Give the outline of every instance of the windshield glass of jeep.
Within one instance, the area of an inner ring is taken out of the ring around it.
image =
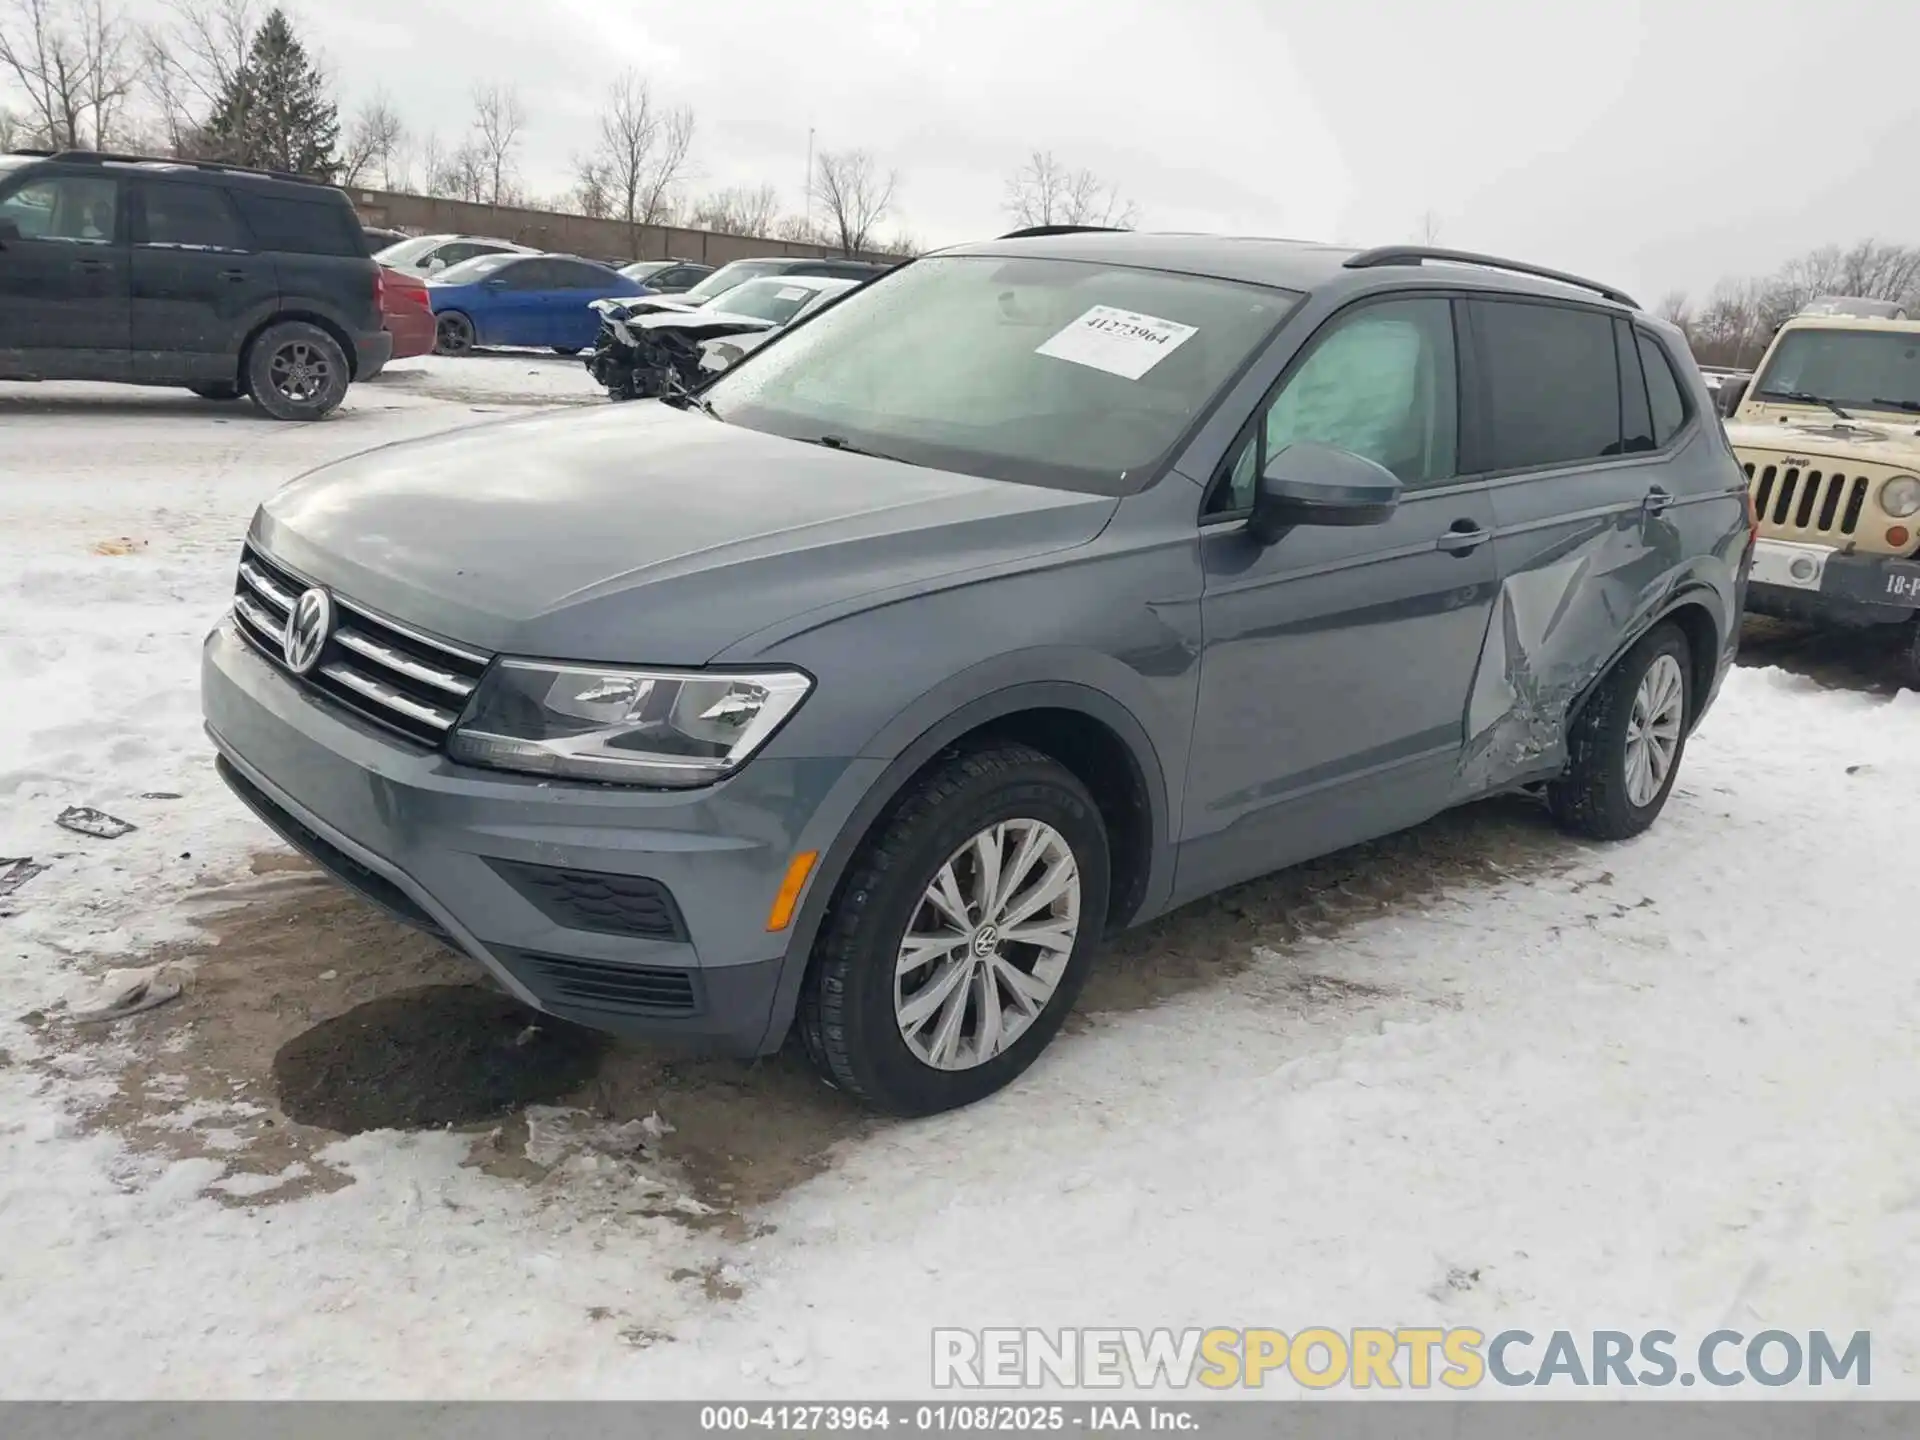
[[[1146,483],[1204,409],[1300,297],[1294,292],[1216,279],[1056,259],[952,256],[920,260],[830,307],[703,392],[720,419],[752,428],[963,473],[1112,495],[1130,494]]]
[[[1764,372],[1756,379],[1753,394],[1759,400],[1778,400],[1797,393],[1833,402],[1847,409],[1878,409],[1920,414],[1920,332],[1806,328],[1789,331],[1780,338]]]

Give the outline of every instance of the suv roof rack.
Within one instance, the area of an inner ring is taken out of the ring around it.
[[[1029,238],[1080,233],[1125,233],[1123,227],[1076,224],[1046,224],[1022,228],[996,237],[1000,239]]]
[[[180,167],[205,171],[248,175],[301,184],[327,186],[328,182],[292,172],[251,167],[215,160],[204,160],[77,149],[57,150],[34,149],[12,152],[69,163],[96,164],[114,163]]]
[[[1474,252],[1415,245],[1398,245],[1373,248],[1350,256],[1343,267],[1359,269],[1421,264],[1427,261],[1468,265],[1543,278],[1594,292],[1609,300],[1635,310],[1642,308],[1632,297],[1614,287],[1562,271]]]

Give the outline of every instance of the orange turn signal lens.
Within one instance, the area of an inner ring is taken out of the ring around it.
[[[790,862],[769,913],[766,928],[768,932],[779,932],[789,928],[801,894],[819,856],[815,850],[797,853]]]
[[[1912,537],[1907,527],[1900,525],[1894,525],[1889,527],[1886,533],[1887,543],[1896,548],[1903,548],[1908,544]]]

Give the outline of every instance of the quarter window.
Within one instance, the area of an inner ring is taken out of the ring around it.
[[[1441,483],[1457,474],[1458,401],[1451,302],[1437,297],[1371,303],[1337,318],[1310,342],[1307,353],[1269,402],[1251,436],[1235,456],[1226,481],[1210,510],[1220,514],[1251,508],[1257,476],[1269,461],[1292,443],[1312,442],[1339,448],[1378,462],[1410,487]]]
[[[1490,427],[1488,470],[1519,470],[1618,456],[1623,450],[1621,390],[1612,318],[1598,312],[1547,303],[1476,300],[1472,302]]]
[[[1685,397],[1676,377],[1666,348],[1650,336],[1636,330],[1636,337],[1645,375],[1652,414],[1656,446],[1664,446],[1671,441],[1685,423],[1687,416]]]

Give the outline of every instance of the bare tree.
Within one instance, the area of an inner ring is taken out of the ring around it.
[[[340,184],[350,189],[367,183],[377,174],[384,188],[390,188],[396,156],[405,139],[405,126],[390,96],[379,90],[357,111],[348,128],[342,153]]]
[[[244,65],[259,16],[256,0],[167,0],[167,18],[145,29],[141,37],[141,82],[165,130],[169,148],[176,154],[196,154],[203,148],[201,132],[219,100]]]
[[[889,213],[898,180],[897,171],[878,172],[872,154],[862,149],[818,155],[811,197],[824,208],[826,228],[844,255],[855,256],[866,249],[874,227]]]
[[[1107,182],[1088,169],[1071,170],[1058,162],[1050,151],[1035,151],[1027,163],[1008,177],[1004,208],[1020,227],[1062,224],[1110,226],[1127,229],[1138,223],[1137,205],[1121,196],[1117,186]]]
[[[910,258],[925,253],[926,248],[915,233],[909,229],[902,227],[894,232],[890,238],[882,242],[882,250],[889,255],[905,256]]]
[[[827,232],[818,221],[803,215],[788,214],[779,218],[774,222],[771,233],[772,237],[788,242],[826,245],[834,243],[834,237]]]
[[[1655,313],[1660,317],[1685,330],[1691,322],[1692,314],[1688,297],[1684,291],[1674,290],[1662,296],[1655,308]]]
[[[669,223],[674,206],[674,192],[687,170],[695,124],[691,109],[684,107],[669,109],[658,105],[646,80],[629,70],[612,82],[603,106],[593,153],[575,160],[579,203],[595,207],[586,213],[622,218],[629,227],[631,243],[637,226]]]
[[[528,118],[515,88],[496,85],[477,87],[473,94],[474,114],[472,125],[475,137],[465,149],[474,152],[486,180],[485,195],[480,196],[495,207],[511,199],[515,181],[515,156]]]
[[[104,147],[110,145],[116,124],[134,82],[131,35],[117,11],[109,11],[104,0],[13,0],[0,22],[0,74],[9,74],[28,99],[25,128],[54,148]]]
[[[19,119],[10,109],[0,106],[0,151],[9,151],[21,142],[21,127]]]
[[[1429,209],[1424,211],[1417,221],[1413,238],[1416,243],[1427,246],[1437,245],[1442,232],[1442,223],[1436,211]]]
[[[756,188],[734,187],[715,192],[694,203],[687,218],[693,227],[717,233],[754,237],[769,237],[773,235],[779,213],[779,195],[774,186],[764,184]]]
[[[430,195],[476,203],[486,203],[489,192],[489,176],[486,157],[477,144],[469,142],[449,151],[435,134],[429,134],[423,144],[422,159],[426,189]]]

